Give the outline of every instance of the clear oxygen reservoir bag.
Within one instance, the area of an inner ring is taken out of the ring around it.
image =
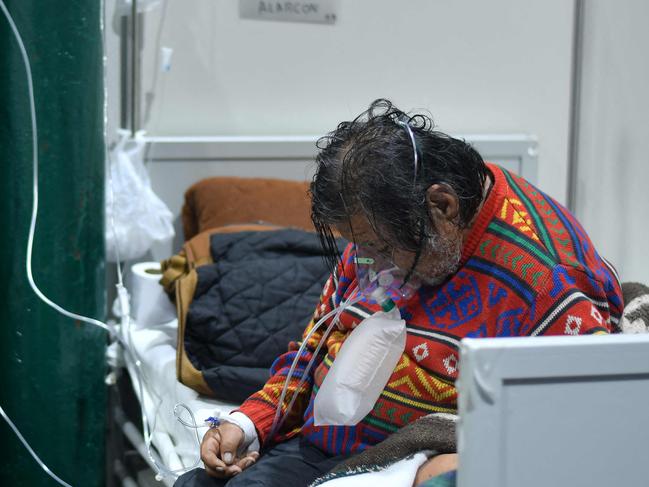
[[[315,398],[314,411],[314,426],[331,425],[355,425],[372,410],[404,351],[406,339],[406,325],[395,306],[388,312],[383,311],[376,313],[362,321],[352,332],[342,345]]]

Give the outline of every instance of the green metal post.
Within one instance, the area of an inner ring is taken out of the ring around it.
[[[62,479],[75,486],[104,485],[104,461],[106,390],[104,383],[106,335],[103,330],[61,316],[38,299],[29,286],[25,270],[26,247],[32,203],[32,149],[27,80],[19,50],[5,17],[0,14],[0,220],[2,268],[0,275],[0,403],[44,462]],[[20,31],[31,59],[39,134],[40,184],[40,203],[33,258],[34,279],[46,295],[69,310],[102,319],[105,315],[103,208],[104,178],[103,98],[101,2],[88,0],[4,0]],[[0,485],[50,486],[56,483],[39,468],[4,422],[0,420],[0,437],[3,452],[0,470]]]

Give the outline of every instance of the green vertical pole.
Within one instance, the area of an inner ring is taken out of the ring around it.
[[[29,287],[25,270],[26,247],[32,204],[32,149],[27,78],[18,45],[4,16],[0,14],[0,247],[2,270],[0,274],[0,403],[44,462],[62,479],[75,486],[104,485],[104,460],[106,389],[104,384],[106,335],[102,329],[65,318],[41,302]],[[105,316],[103,210],[104,166],[101,2],[88,0],[4,0],[23,38],[31,60],[39,135],[40,203],[33,258],[34,279],[46,295],[69,310],[101,319]],[[0,462],[0,485],[31,486],[56,485],[33,460],[4,422],[0,420],[0,439],[3,453]]]

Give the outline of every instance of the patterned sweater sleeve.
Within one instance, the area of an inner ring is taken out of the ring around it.
[[[270,440],[269,435],[279,402],[280,395],[290,368],[297,354],[300,343],[290,342],[289,351],[276,359],[270,369],[271,376],[262,389],[249,397],[238,410],[248,416],[253,422],[262,445]],[[276,439],[280,440],[294,436],[302,426],[303,416],[310,399],[313,383],[313,374],[321,361],[326,351],[324,345],[311,366],[299,391],[297,388],[312,358],[331,317],[309,339],[297,363],[290,380],[282,406],[282,415],[286,414],[286,409],[294,394],[298,395]],[[335,273],[330,276],[325,285],[318,305],[310,322],[302,336],[302,342],[319,320],[336,306],[342,297],[345,287],[337,277],[343,275],[340,264]],[[343,255],[343,262],[349,252],[349,247]]]
[[[598,280],[591,274],[562,265],[557,265],[553,270],[552,274],[546,281],[539,291],[532,315],[532,322],[528,335],[563,335],[606,334],[615,330],[622,310],[621,290],[617,281],[604,283]]]

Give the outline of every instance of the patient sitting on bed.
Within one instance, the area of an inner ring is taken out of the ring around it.
[[[372,411],[354,426],[314,426],[314,399],[343,342],[363,319],[379,308],[367,298],[341,312],[338,327],[327,339],[303,385],[296,389],[322,335],[322,328],[309,338],[305,353],[299,358],[281,411],[287,417],[279,431],[270,432],[287,373],[296,356],[295,344],[274,362],[268,383],[218,426],[205,433],[200,452],[206,469],[195,469],[177,479],[177,486],[306,486],[346,458],[379,443],[395,431],[422,416],[435,412],[455,413],[457,405],[458,344],[463,337],[485,337],[608,333],[616,330],[623,305],[620,288],[614,269],[598,254],[583,228],[564,207],[522,178],[484,160],[469,144],[433,130],[432,121],[423,114],[408,115],[384,100],[378,100],[354,121],[344,122],[320,141],[317,168],[311,187],[313,221],[325,248],[330,251],[333,273],[326,284],[310,325],[350,296],[358,284],[354,259],[358,248],[384,257],[422,285],[412,297],[396,304],[408,328],[405,348]],[[455,455],[432,458],[421,467],[415,483],[456,466]],[[341,256],[336,253],[335,232],[352,242]],[[290,412],[284,410],[294,394],[297,398]]]

